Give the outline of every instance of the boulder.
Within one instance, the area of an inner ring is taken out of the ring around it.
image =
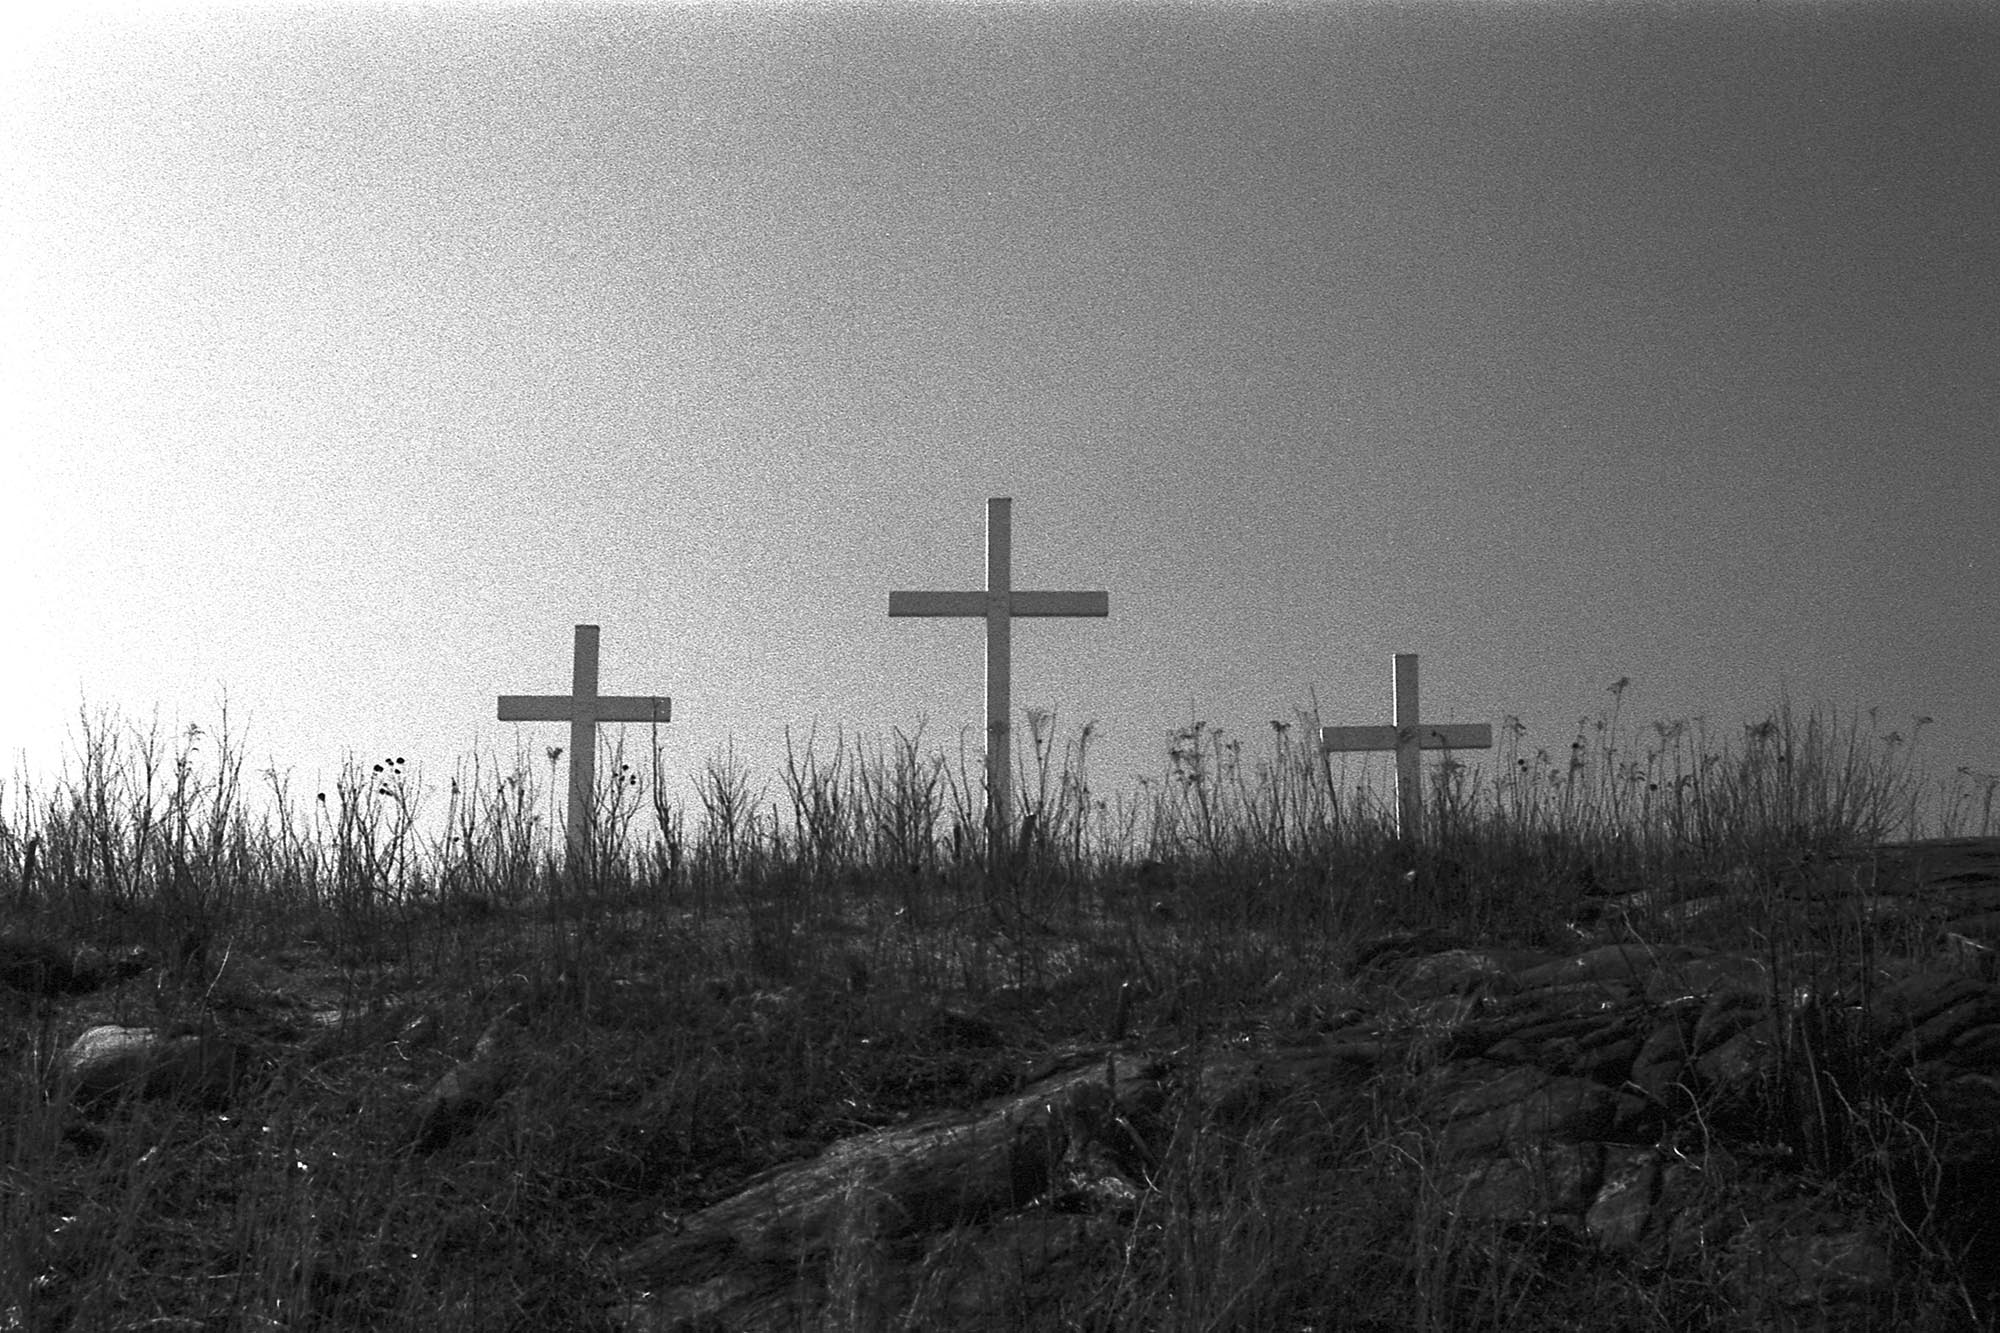
[[[82,1108],[95,1108],[123,1098],[168,1099],[214,1108],[225,1105],[248,1065],[248,1050],[236,1042],[200,1035],[170,1035],[148,1028],[102,1025],[85,1030],[66,1049],[57,1068],[59,1086]]]

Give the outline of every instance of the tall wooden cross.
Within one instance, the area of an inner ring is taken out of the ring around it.
[[[995,497],[987,501],[987,587],[982,591],[948,592],[890,591],[888,614],[892,617],[983,617],[986,623],[986,817],[990,856],[998,857],[1011,825],[1012,801],[1010,767],[1010,667],[1011,617],[1108,616],[1108,592],[1015,591],[1011,579],[1011,498]]]
[[[1322,752],[1381,751],[1393,750],[1396,754],[1399,836],[1417,836],[1422,827],[1422,796],[1419,751],[1429,749],[1473,749],[1492,747],[1491,726],[1484,724],[1422,725],[1418,715],[1418,654],[1394,654],[1394,726],[1322,727],[1318,735]]]
[[[599,695],[599,625],[575,625],[572,688],[570,695],[503,695],[498,697],[499,721],[568,721],[570,725],[570,763],[566,839],[569,867],[573,878],[581,871],[593,828],[592,812],[597,724],[639,722],[665,723],[671,720],[671,699],[663,697],[605,697]]]

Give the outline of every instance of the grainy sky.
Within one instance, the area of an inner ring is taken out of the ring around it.
[[[974,622],[887,619],[889,590],[979,587],[986,497],[1014,497],[1016,587],[1109,590],[1108,621],[1026,621],[1015,628],[1015,701],[1100,725],[1091,776],[1107,792],[1162,770],[1168,733],[1198,716],[1261,747],[1315,693],[1325,723],[1387,723],[1391,653],[1421,653],[1427,718],[1528,724],[1527,745],[1561,750],[1624,676],[1628,718],[1704,717],[1723,736],[1779,701],[1879,710],[1885,733],[1922,713],[1932,765],[2000,771],[2000,9],[1989,3],[1411,3],[107,9],[9,22],[0,59],[0,357],[1,744],[32,773],[60,760],[80,702],[212,727],[223,691],[253,759],[323,789],[345,757],[405,756],[439,786],[461,756],[516,746],[494,696],[566,690],[572,625],[602,624],[604,692],[672,695],[670,765],[692,770],[730,738],[773,794],[784,725],[880,737],[927,717],[929,742],[980,745],[982,633]],[[530,752],[565,740],[563,727],[525,725]]]

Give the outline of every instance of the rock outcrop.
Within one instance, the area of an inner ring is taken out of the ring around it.
[[[1795,878],[1606,901],[1597,915],[1598,940],[1567,954],[1483,948],[1412,935],[1374,940],[1318,1030],[1211,1050],[1091,1049],[978,1109],[874,1132],[767,1175],[630,1253],[619,1270],[635,1297],[623,1314],[629,1329],[792,1327],[828,1316],[968,1329],[1004,1327],[1009,1290],[1061,1281],[1067,1264],[1125,1223],[1134,1200],[1167,1187],[1161,1149],[1196,1102],[1205,1126],[1248,1125],[1286,1099],[1304,1097],[1329,1117],[1400,1108],[1374,1126],[1454,1223],[1559,1231],[1611,1261],[1655,1268],[1699,1260],[1747,1327],[1882,1327],[1882,1304],[1920,1233],[1976,1258],[1995,1249],[1982,1202],[2000,1175],[2000,987],[1988,962],[2000,933],[2000,842],[1967,841],[1899,848]],[[1659,923],[1742,915],[1748,894],[1759,912],[1801,911],[1810,923],[1781,947],[1659,941]]]

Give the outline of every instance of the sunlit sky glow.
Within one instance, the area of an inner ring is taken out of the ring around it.
[[[979,743],[981,634],[973,622],[888,620],[888,590],[980,586],[986,497],[1013,496],[1016,587],[1109,590],[1111,618],[1017,625],[1014,701],[1100,724],[1092,778],[1106,790],[1162,770],[1168,733],[1198,716],[1258,746],[1313,695],[1326,723],[1387,723],[1391,654],[1421,653],[1428,718],[1528,724],[1528,745],[1561,749],[1622,676],[1628,717],[1705,717],[1720,735],[1790,699],[1879,712],[1884,732],[1923,714],[1932,767],[2000,771],[2000,215],[2000,10],[1984,3],[1412,3],[1408,4],[102,9],[15,28],[0,55],[0,543],[5,543],[0,745],[32,774],[61,760],[80,702],[212,727],[223,691],[253,759],[323,790],[346,756],[405,755],[437,785],[473,750],[514,751],[494,696],[566,689],[572,624],[602,624],[604,691],[672,695],[671,766],[692,771],[729,739],[774,794],[784,726]],[[533,753],[564,729],[524,726]]]

